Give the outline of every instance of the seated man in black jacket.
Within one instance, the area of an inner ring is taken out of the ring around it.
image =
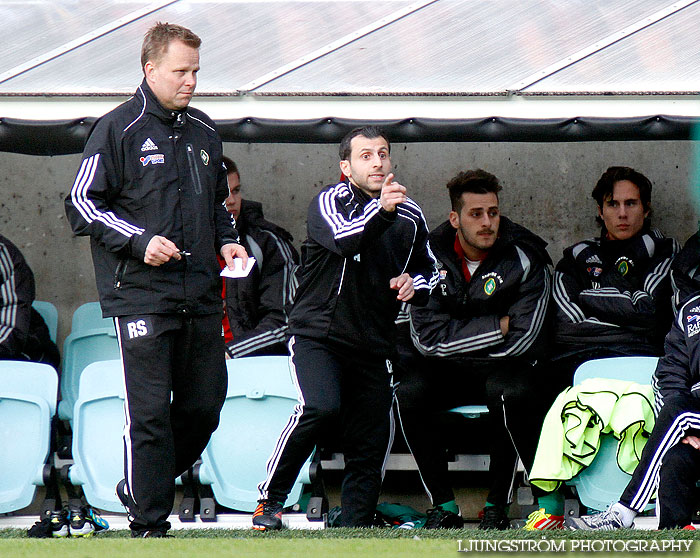
[[[227,210],[234,216],[241,243],[257,263],[246,278],[224,279],[223,295],[225,308],[223,324],[228,355],[232,358],[265,355],[288,355],[285,336],[287,329],[287,310],[293,301],[297,283],[295,272],[299,261],[298,253],[292,244],[293,237],[284,229],[264,219],[262,205],[258,202],[242,199],[240,174],[235,162],[224,156],[230,193],[225,202]]]
[[[554,294],[556,317],[554,362],[565,385],[569,384],[578,365],[587,360],[607,356],[640,355],[663,355],[663,340],[671,325],[672,316],[670,271],[673,258],[678,251],[678,244],[649,225],[652,184],[644,175],[628,167],[610,167],[601,177],[591,195],[598,205],[598,219],[602,226],[600,237],[581,241],[567,248],[555,269]]]
[[[600,178],[591,194],[598,206],[598,219],[602,226],[600,237],[581,241],[567,248],[555,269],[553,294],[555,303],[556,321],[554,335],[555,345],[551,361],[552,371],[560,388],[570,385],[576,368],[585,361],[603,357],[643,355],[656,356],[663,354],[663,342],[672,320],[670,268],[678,247],[677,243],[649,226],[652,185],[647,177],[632,168],[616,166],[607,169]],[[564,506],[563,497],[556,492],[539,499],[540,510],[531,517],[526,529],[551,529],[553,525],[562,527]]]
[[[424,484],[434,508],[428,511],[427,528],[459,528],[463,522],[447,477],[446,451],[440,440],[439,413],[459,405],[486,403],[489,409],[490,431],[490,488],[480,529],[504,529],[509,526],[508,507],[512,499],[513,481],[519,456],[527,469],[531,466],[546,406],[544,392],[538,389],[539,378],[534,365],[546,349],[546,325],[551,289],[551,261],[545,249],[546,242],[525,228],[500,215],[498,193],[502,187],[494,175],[479,169],[460,173],[447,184],[452,208],[449,219],[430,233],[430,244],[438,261],[440,279],[425,308],[411,306],[410,325],[414,345],[425,358],[401,362],[402,375],[398,390],[399,412],[406,439],[416,461]]]
[[[49,364],[58,370],[60,358],[58,349],[51,339],[48,329],[40,314],[32,306],[35,296],[35,283],[33,273],[19,249],[5,237],[0,236],[0,360],[24,360]]]
[[[696,232],[687,240],[682,249],[674,259],[671,268],[671,282],[673,290],[673,307],[675,315],[687,300],[697,295],[700,290],[700,232]]]

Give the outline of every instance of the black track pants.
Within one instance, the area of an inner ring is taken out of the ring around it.
[[[381,486],[383,468],[390,449],[393,430],[391,421],[392,383],[391,369],[386,360],[295,335],[289,342],[291,374],[299,392],[299,403],[279,438],[275,450],[268,463],[268,477],[259,487],[262,497],[284,502],[303,464],[329,428],[337,428],[342,438],[342,446],[345,459],[345,473],[341,491],[342,525],[347,526],[370,526],[373,520]]]
[[[175,479],[197,460],[217,426],[227,387],[227,378],[220,315],[210,315],[186,317],[173,315],[141,315],[123,316],[115,319],[125,371],[126,396],[125,405],[126,425],[124,437],[125,451],[125,478],[134,503],[132,529],[168,529],[167,518],[172,510],[175,493]]]
[[[640,461],[620,499],[623,504],[638,512],[643,510],[658,487],[658,499],[660,511],[660,528],[670,528],[683,527],[689,524],[694,510],[696,492],[695,485],[700,469],[700,451],[680,442],[688,433],[700,437],[700,400],[690,395],[679,395],[672,397],[666,397],[657,417],[654,428],[642,452]]]
[[[437,359],[417,358],[400,362],[397,395],[400,424],[408,446],[416,461],[425,489],[434,506],[455,499],[449,482],[446,450],[441,432],[440,413],[457,406],[475,404],[487,404],[489,411],[490,466],[489,470],[490,484],[487,500],[494,505],[506,505],[512,501],[513,483],[519,456],[527,469],[531,468],[544,416],[555,395],[546,385],[542,387],[535,369],[528,363],[513,359],[465,359],[458,363]],[[459,435],[458,431],[449,435]]]

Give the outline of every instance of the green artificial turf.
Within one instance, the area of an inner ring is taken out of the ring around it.
[[[322,530],[285,530],[278,532],[263,533],[251,530],[199,529],[170,531],[174,536],[168,539],[132,540],[128,531],[109,531],[84,539],[27,539],[25,531],[20,529],[0,530],[0,556],[23,558],[120,558],[124,557],[171,558],[187,557],[192,558],[243,558],[248,557],[293,558],[334,558],[357,557],[386,558],[427,558],[476,556],[476,553],[458,552],[459,548],[466,549],[473,540],[502,541],[567,541],[568,546],[573,541],[629,541],[700,540],[700,532],[678,530],[661,532],[640,530],[624,530],[612,532],[526,532],[518,529],[501,532],[484,532],[473,529],[427,531],[420,530],[374,529],[349,529],[339,528]],[[674,553],[670,556],[700,556],[700,544],[694,543],[690,552]],[[567,557],[588,555],[609,556],[606,552],[595,551],[595,546],[593,552],[566,552]],[[514,553],[489,552],[493,556],[522,554]],[[647,552],[635,556],[653,555]]]

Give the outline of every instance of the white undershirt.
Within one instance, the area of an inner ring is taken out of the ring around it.
[[[480,264],[482,260],[471,260],[465,257],[465,259],[470,275],[473,275],[476,270]]]

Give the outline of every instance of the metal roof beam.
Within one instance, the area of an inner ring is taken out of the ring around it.
[[[680,0],[658,11],[651,15],[628,26],[540,70],[526,77],[517,83],[507,88],[508,93],[516,95],[525,89],[565,68],[575,64],[585,58],[603,50],[609,46],[626,38],[639,31],[651,26],[693,4],[700,0]]]

